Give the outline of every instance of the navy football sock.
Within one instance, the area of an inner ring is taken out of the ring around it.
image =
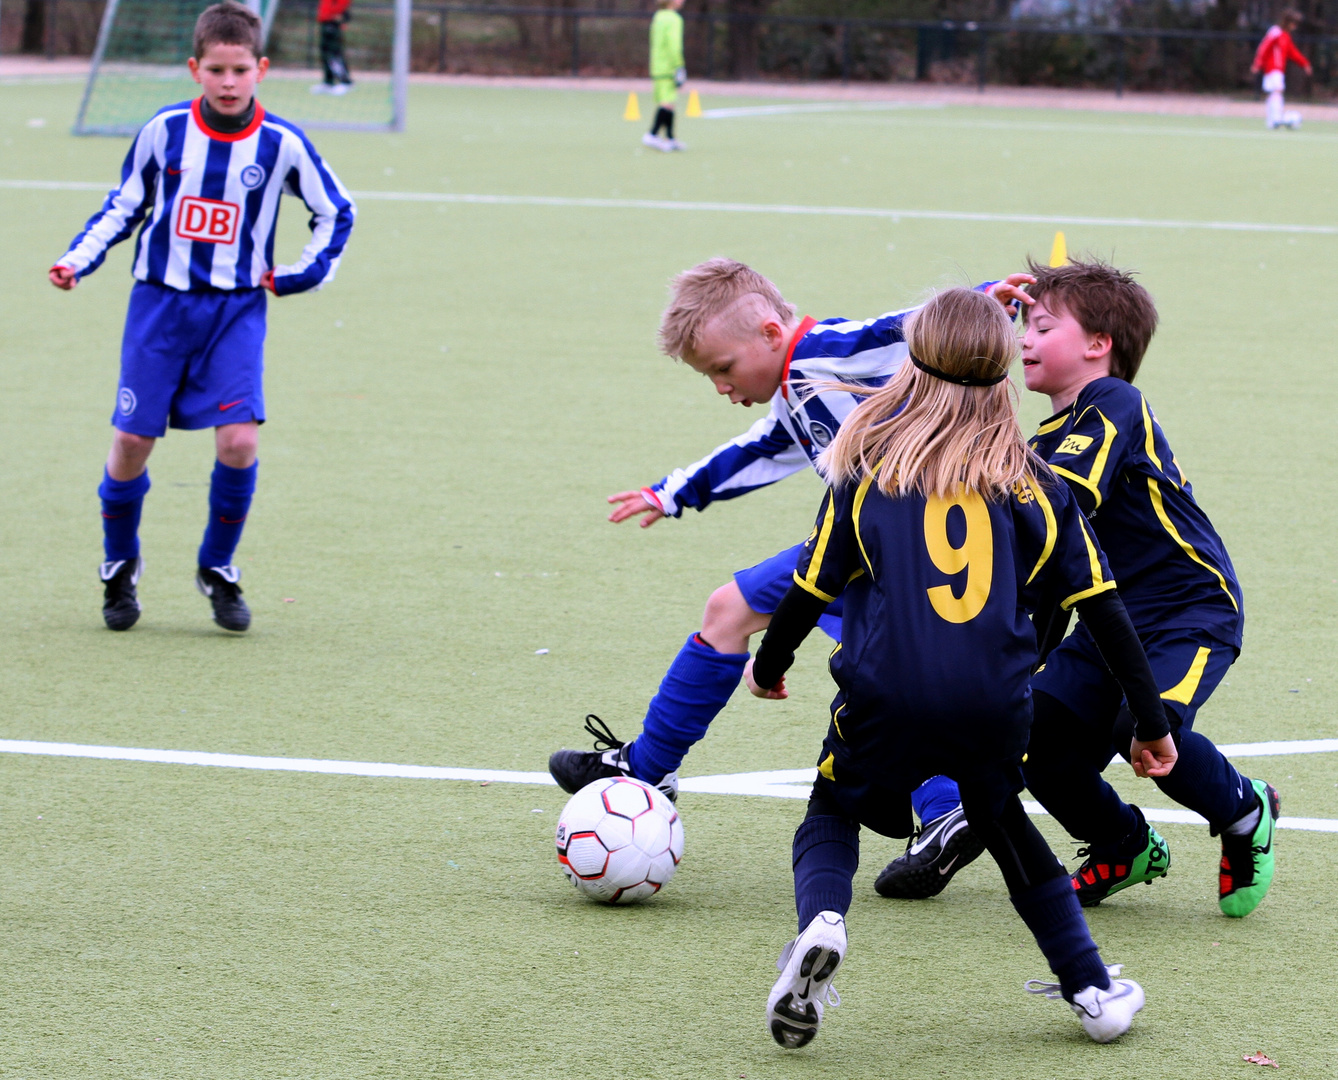
[[[255,488],[258,462],[242,469],[230,467],[217,460],[212,474],[209,501],[210,515],[198,557],[198,565],[202,567],[226,566],[231,564],[233,555],[240,540]]]
[[[1249,780],[1243,777],[1208,738],[1193,731],[1182,731],[1178,743],[1178,756],[1172,772],[1166,776],[1153,778],[1159,789],[1179,804],[1202,815],[1217,833],[1250,811],[1255,801],[1255,793]]]
[[[704,736],[711,722],[729,700],[742,677],[749,653],[721,654],[693,634],[687,641],[670,666],[648,708],[642,731],[628,747],[628,761],[634,776],[647,782],[656,783],[668,774],[676,771],[692,745]]]
[[[954,809],[962,801],[957,784],[947,776],[935,776],[926,781],[911,794],[912,809],[922,824],[935,820]]]
[[[853,894],[852,882],[858,868],[859,826],[854,820],[843,816],[815,815],[806,818],[797,829],[793,843],[793,867],[798,923],[800,934],[820,912],[829,910],[844,915],[849,909]]]
[[[1063,997],[1070,1002],[1077,993],[1089,986],[1108,989],[1110,980],[1097,948],[1092,939],[1070,880],[1067,876],[1058,876],[1010,897],[1014,907],[1033,934],[1052,971],[1060,981]]]
[[[135,559],[139,554],[138,530],[144,498],[151,486],[147,470],[134,479],[126,481],[114,480],[104,468],[104,477],[98,489],[100,499],[104,533],[104,548],[106,560],[110,562]]]

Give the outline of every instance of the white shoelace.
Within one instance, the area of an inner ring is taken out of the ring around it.
[[[1037,979],[1030,979],[1023,984],[1027,993],[1043,995],[1049,999],[1063,999],[1061,984],[1048,982]],[[1123,964],[1113,964],[1106,967],[1107,975],[1113,980],[1119,977],[1122,971]]]

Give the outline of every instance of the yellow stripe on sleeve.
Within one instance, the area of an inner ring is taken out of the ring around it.
[[[1037,435],[1044,435],[1056,430],[1063,426],[1070,418],[1070,414],[1066,413],[1048,422],[1040,425],[1037,430]]]
[[[1201,681],[1211,650],[1207,647],[1200,647],[1197,652],[1185,677],[1174,687],[1160,694],[1161,699],[1176,702],[1186,706],[1190,705]]]
[[[1141,398],[1142,415],[1145,428],[1145,452],[1158,470],[1165,474],[1165,470],[1155,451],[1155,431],[1148,404],[1145,398]]]
[[[1092,588],[1071,595],[1061,602],[1061,608],[1066,611],[1070,610],[1074,605],[1093,596],[1116,589],[1116,582],[1107,580]]]
[[[818,598],[830,603],[834,601],[836,597],[828,594],[819,589],[805,578],[801,578],[797,570],[793,572],[793,579],[796,585]]]
[[[1091,492],[1094,499],[1094,509],[1100,508],[1102,501],[1100,484],[1114,441],[1118,434],[1116,426],[1097,409],[1093,408],[1103,423],[1104,434],[1102,444],[1094,459],[1092,468],[1087,477],[1080,476],[1070,470],[1065,469],[1052,463],[1051,467],[1057,473]]]
[[[1042,552],[1033,570],[1026,581],[1028,585],[1034,580],[1052,553],[1057,539],[1057,524],[1052,505],[1042,489],[1042,485],[1038,481],[1027,486],[1034,496],[1043,514],[1046,526],[1046,538]]]
[[[819,773],[824,777],[830,781],[835,782],[834,772],[833,768],[834,764],[834,754],[830,753],[827,756],[821,763],[818,768]]]
[[[1213,574],[1228,597],[1234,609],[1238,612],[1239,607],[1226,582],[1223,574],[1203,559],[1192,546],[1178,532],[1167,514],[1159,486],[1154,478],[1148,477],[1149,492],[1154,511],[1165,530],[1191,560]]]
[[[864,477],[857,489],[853,504],[853,527],[859,548],[864,559],[865,564],[868,568],[871,579],[875,577],[872,570],[872,565],[865,548],[860,533],[860,515],[863,503],[874,480],[882,465],[881,460],[868,475]]]
[[[818,535],[805,577],[801,580],[795,570],[795,581],[812,594],[830,601],[835,598],[822,592],[817,588],[817,584],[835,520],[835,490],[828,488],[826,511],[821,525],[818,530]]]
[[[1071,595],[1061,602],[1062,609],[1068,610],[1075,604],[1090,597],[1115,589],[1117,584],[1112,580],[1104,580],[1098,551],[1085,518],[1079,517],[1079,523],[1087,550],[1092,581],[1092,587]]]

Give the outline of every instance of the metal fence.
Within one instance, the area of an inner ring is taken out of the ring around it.
[[[1258,87],[1248,68],[1262,30],[1219,31],[1155,28],[1064,27],[1011,22],[979,22],[736,14],[684,11],[686,64],[693,79],[748,78],[858,82],[926,81],[941,83],[1108,87],[1115,89],[1247,92]],[[456,73],[645,76],[649,11],[417,3],[413,11],[412,70]],[[104,0],[45,0],[42,48],[49,55],[78,55],[90,52]],[[270,45],[276,61],[316,65],[315,0],[282,0]],[[1338,35],[1302,35],[1296,40],[1314,63],[1315,75],[1291,80],[1294,97],[1336,96],[1334,56]],[[0,51],[17,52],[22,40],[24,0],[0,0]],[[389,14],[388,4],[354,0],[354,27],[358,12]],[[364,63],[372,68],[389,62],[389,50],[369,47]]]

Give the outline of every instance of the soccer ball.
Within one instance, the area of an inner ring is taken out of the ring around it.
[[[556,832],[558,863],[576,888],[590,898],[613,904],[635,902],[656,894],[673,875],[683,854],[684,832],[680,818],[669,799],[649,784],[627,777],[596,780],[572,796],[561,813]]]

